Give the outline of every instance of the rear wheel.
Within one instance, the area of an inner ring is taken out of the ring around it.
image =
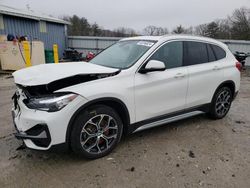
[[[74,152],[83,156],[83,157],[93,159],[102,157],[110,153],[120,141],[122,135],[123,125],[121,120],[118,114],[111,108],[107,106],[101,105],[97,105],[87,109],[77,116],[74,125],[71,135],[71,147]]]
[[[226,116],[231,106],[232,98],[232,93],[230,89],[231,88],[225,87],[221,87],[223,88],[218,89],[213,98],[212,101],[209,114],[210,114],[210,117],[214,119],[220,119]]]

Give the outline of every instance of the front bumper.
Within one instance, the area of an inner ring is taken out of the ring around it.
[[[30,129],[24,132],[20,132],[14,133],[15,137],[18,139],[24,140],[27,139],[31,140],[35,145],[41,147],[45,147],[45,148],[49,146],[51,142],[51,138],[49,130],[47,125],[45,124],[38,124],[36,125]]]
[[[23,101],[22,95],[15,101],[13,107],[12,112],[13,122],[17,132],[14,134],[16,138],[24,141],[25,145],[29,148],[40,150],[49,150],[52,146],[65,143],[66,139],[67,128],[71,118],[77,109],[78,109],[88,101],[84,98],[80,96],[76,98],[65,107],[59,111],[55,112],[50,112],[35,110],[27,108]]]

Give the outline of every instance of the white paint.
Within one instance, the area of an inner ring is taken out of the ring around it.
[[[119,99],[124,103],[128,110],[131,124],[133,123],[187,108],[196,106],[211,102],[211,99],[218,85],[224,81],[231,80],[235,82],[236,86],[236,91],[238,91],[240,86],[240,72],[236,69],[235,64],[236,60],[226,45],[213,39],[183,35],[170,35],[161,37],[138,37],[123,39],[124,40],[153,40],[158,41],[131,67],[122,71],[116,76],[99,79],[75,85],[56,91],[57,92],[72,92],[80,95],[61,110],[57,112],[47,112],[29,109],[23,104],[21,96],[18,102],[22,111],[15,119],[18,130],[24,131],[34,126],[39,123],[45,123],[48,125],[52,141],[48,148],[41,148],[36,146],[29,140],[25,141],[26,145],[31,148],[45,150],[56,144],[65,143],[66,132],[70,118],[81,106],[92,100],[108,97]],[[178,41],[191,40],[216,44],[221,47],[226,51],[227,57],[217,62],[182,67],[144,74],[138,72],[139,69],[159,46],[165,43],[173,40]],[[25,85],[39,85],[48,83],[63,78],[80,74],[107,73],[115,72],[118,69],[109,68],[82,62],[76,63],[69,63],[41,65],[21,70],[14,73],[15,83]]]
[[[97,65],[84,62],[72,62],[68,63],[62,63],[54,64],[56,63],[38,65],[16,71],[13,74],[15,82],[15,83],[20,84],[26,86],[30,86],[47,84],[53,81],[72,76],[77,75],[81,75],[99,73],[111,73],[116,71],[119,69],[115,69]]]
[[[147,46],[148,47],[152,47],[154,43],[152,42],[144,41],[140,41],[136,44],[138,45]]]

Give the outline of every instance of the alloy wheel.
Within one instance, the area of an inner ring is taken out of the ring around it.
[[[215,106],[215,110],[216,112],[219,116],[223,116],[227,113],[230,108],[231,102],[231,95],[229,91],[227,90],[223,90],[218,96],[216,100]]]
[[[115,142],[117,138],[118,132],[118,127],[117,123],[114,118],[109,115],[105,114],[98,114],[87,121],[84,125],[81,132],[80,137],[81,146],[86,152],[94,154],[98,154],[104,152],[112,146]]]

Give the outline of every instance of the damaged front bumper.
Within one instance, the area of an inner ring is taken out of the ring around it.
[[[16,131],[15,135],[17,139],[23,140],[25,144],[28,148],[39,150],[49,150],[52,146],[64,143],[66,142],[66,135],[69,122],[74,113],[78,109],[88,101],[85,98],[80,96],[77,97],[70,103],[65,107],[59,111],[55,112],[49,112],[32,109],[30,109],[25,105],[23,101],[26,98],[21,95],[17,96],[14,96],[13,101],[13,106],[12,113],[13,121]]]
[[[24,132],[20,132],[14,133],[15,137],[22,140],[27,139],[31,140],[34,144],[40,147],[45,147],[45,148],[49,146],[51,142],[51,138],[49,130],[46,124],[38,124],[36,125],[30,129]]]

